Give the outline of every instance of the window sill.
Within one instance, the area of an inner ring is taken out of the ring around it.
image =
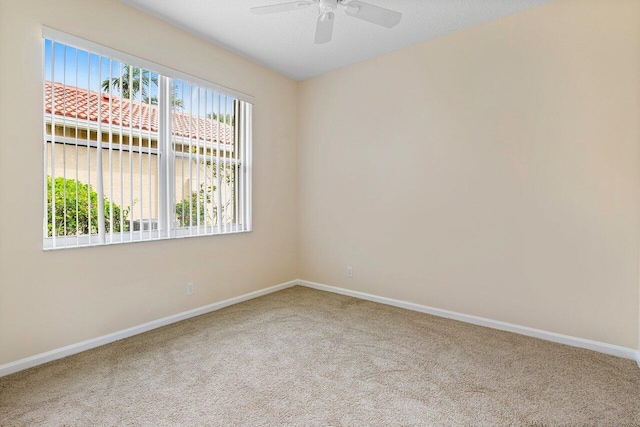
[[[191,229],[192,233],[187,230],[176,230],[176,235],[172,236],[161,236],[158,230],[142,232],[142,237],[139,231],[133,232],[133,239],[130,233],[113,233],[113,239],[109,233],[105,235],[105,242],[99,242],[99,235],[81,236],[56,237],[56,242],[54,247],[53,238],[48,237],[44,241],[43,251],[46,252],[64,249],[87,248],[108,246],[124,244],[186,239],[194,237],[207,237],[245,233],[249,233],[253,231],[252,229],[242,230],[223,231],[211,233],[196,232],[197,229]],[[204,230],[201,226],[200,230]]]

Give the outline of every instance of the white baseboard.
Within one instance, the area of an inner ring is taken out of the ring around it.
[[[408,302],[303,280],[294,280],[288,282],[173,315],[116,332],[32,356],[0,366],[0,377],[4,376],[58,359],[129,337],[193,317],[215,311],[242,302],[297,285],[335,293],[438,316],[487,327],[511,332],[599,352],[629,359],[635,359],[640,367],[640,351],[620,346],[555,333],[466,314],[459,313]]]
[[[12,362],[0,366],[0,377],[71,355],[145,332],[193,317],[211,312],[242,302],[284,289],[296,285],[300,281],[294,280],[289,282],[284,283],[260,290],[256,291],[187,311],[159,319],[99,337],[91,339]]]
[[[633,349],[620,346],[546,331],[495,320],[422,305],[418,304],[374,295],[313,282],[302,280],[297,281],[303,286],[371,301],[437,316],[456,320],[472,324],[515,333],[567,345],[591,350],[628,359],[636,359],[640,367],[640,352]]]

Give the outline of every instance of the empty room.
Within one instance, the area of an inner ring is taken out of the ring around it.
[[[640,0],[0,0],[0,426],[640,426]]]

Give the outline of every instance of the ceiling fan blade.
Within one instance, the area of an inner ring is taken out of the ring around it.
[[[250,9],[252,13],[259,15],[264,15],[268,14],[284,12],[301,9],[309,6],[313,3],[310,1],[298,0],[300,1],[296,1],[266,6],[254,7]]]
[[[353,0],[343,6],[347,15],[372,23],[388,28],[392,28],[400,22],[402,17],[401,13],[359,1]]]
[[[323,44],[328,42],[331,40],[332,36],[335,14],[332,12],[327,12],[318,16],[316,27],[315,37],[314,44]]]

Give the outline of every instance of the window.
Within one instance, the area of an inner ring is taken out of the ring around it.
[[[43,248],[50,249],[251,231],[251,97],[107,48],[47,29],[44,38],[44,192]]]

